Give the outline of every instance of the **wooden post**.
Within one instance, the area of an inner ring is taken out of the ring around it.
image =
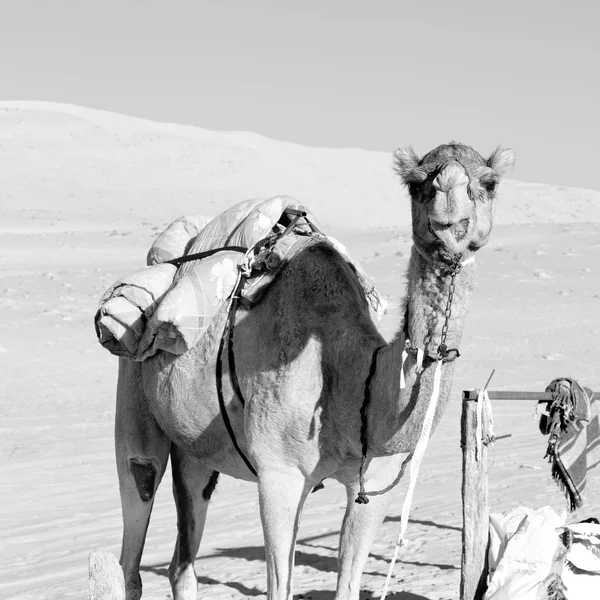
[[[481,600],[487,588],[487,556],[489,533],[489,516],[487,466],[487,445],[481,444],[481,454],[477,460],[476,419],[477,401],[463,399],[461,423],[462,467],[462,494],[463,516],[460,600]]]

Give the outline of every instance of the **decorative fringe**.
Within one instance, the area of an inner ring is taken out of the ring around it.
[[[559,461],[553,456],[549,456],[549,460],[552,464],[551,474],[560,489],[564,494],[567,500],[569,506],[569,510],[572,512],[581,507],[583,502],[577,490],[570,485],[569,484],[566,479],[568,477]]]

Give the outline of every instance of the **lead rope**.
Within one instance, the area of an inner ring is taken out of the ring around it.
[[[411,461],[409,475],[409,484],[402,507],[400,522],[400,530],[397,539],[392,559],[381,596],[381,600],[384,600],[387,594],[392,574],[399,551],[402,545],[406,545],[406,540],[404,536],[407,528],[411,505],[421,463],[427,447],[439,398],[441,374],[442,358],[440,357],[437,362],[434,377],[434,385],[431,399],[427,409],[421,432]]]

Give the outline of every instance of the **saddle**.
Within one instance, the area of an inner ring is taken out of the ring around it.
[[[96,333],[101,344],[113,354],[141,362],[162,350],[176,355],[183,354],[200,342],[213,317],[237,288],[242,306],[248,308],[258,302],[266,289],[289,260],[310,243],[324,241],[332,245],[352,266],[371,306],[378,318],[384,313],[386,304],[358,263],[352,260],[344,246],[333,238],[322,233],[307,208],[288,196],[279,196],[266,200],[249,200],[236,204],[214,219],[200,216],[178,218],[160,234],[148,252],[147,267],[118,281],[102,296],[95,318]]]

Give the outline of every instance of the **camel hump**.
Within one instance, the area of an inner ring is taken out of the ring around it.
[[[90,600],[125,600],[125,585],[123,571],[116,557],[111,553],[100,550],[95,550],[90,553],[89,558],[89,582]]]

